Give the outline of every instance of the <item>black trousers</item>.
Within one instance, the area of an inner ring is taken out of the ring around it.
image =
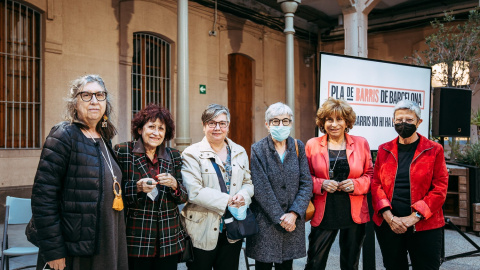
[[[275,270],[292,270],[293,260],[284,261],[280,264],[276,263],[268,263],[262,262],[255,260],[255,270],[272,270],[273,264],[275,264]]]
[[[326,268],[329,252],[334,241],[339,231],[340,231],[340,237],[339,241],[340,249],[340,266],[342,270],[353,269],[358,269],[360,253],[365,237],[365,224],[356,224],[348,228],[342,229],[329,230],[318,227],[312,227],[309,237],[309,246],[307,254],[307,263],[305,269],[308,270],[317,270]]]
[[[187,263],[188,270],[211,270],[212,268],[216,270],[231,270],[238,269],[240,253],[242,245],[242,241],[238,241],[232,244],[228,242],[226,235],[225,229],[219,236],[215,249],[208,251],[200,249],[194,247],[194,263]]]
[[[403,234],[397,234],[393,232],[387,222],[383,222],[380,227],[374,225],[377,238],[382,253],[384,266],[388,270],[400,270],[409,269],[409,264],[407,254],[409,255],[413,269],[426,270],[433,269],[438,270],[440,267],[441,261],[441,251],[443,240],[443,228],[417,232],[413,232],[413,228],[411,227]]]
[[[174,255],[160,258],[156,257],[149,258],[141,257],[129,257],[129,270],[156,270],[160,269],[165,270],[176,270],[177,268],[179,254]]]

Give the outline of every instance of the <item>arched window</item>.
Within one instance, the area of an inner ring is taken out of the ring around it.
[[[41,60],[41,16],[39,12],[17,1],[5,0],[0,2],[0,149],[23,149],[40,148],[41,132]]]
[[[160,105],[166,108],[170,109],[170,100],[171,78],[170,63],[171,59],[170,55],[171,51],[170,44],[164,40],[154,35],[146,33],[135,33],[133,43],[132,78],[132,116],[148,104],[153,103]]]

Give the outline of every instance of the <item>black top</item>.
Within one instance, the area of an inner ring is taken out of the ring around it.
[[[349,195],[350,194],[342,191],[335,191],[337,192],[327,194],[324,217],[319,227],[325,229],[343,229],[355,224],[351,216],[351,205]],[[349,178],[348,177],[350,170],[346,154],[346,150],[329,150],[330,169],[334,170],[334,177],[330,179],[340,182]]]
[[[397,141],[398,149],[398,166],[397,173],[395,181],[394,190],[392,200],[392,214],[400,217],[407,216],[411,214],[411,208],[410,185],[410,166],[413,160],[414,154],[419,142],[418,138],[416,141],[410,144],[402,144]]]

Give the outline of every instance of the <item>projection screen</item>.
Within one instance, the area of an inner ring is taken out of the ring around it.
[[[431,68],[361,58],[320,52],[320,56],[319,101],[319,106],[329,97],[346,100],[353,108],[357,116],[355,125],[349,134],[366,137],[372,150],[378,150],[378,145],[392,140],[398,136],[393,127],[393,109],[397,102],[403,99],[413,100],[419,104],[423,121],[419,127],[418,132],[424,136],[429,137],[430,113]]]

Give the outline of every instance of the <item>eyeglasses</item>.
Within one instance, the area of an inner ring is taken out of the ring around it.
[[[281,120],[277,118],[273,118],[275,119],[270,120],[271,125],[275,126],[279,126],[280,124],[281,121],[283,125],[284,126],[289,126],[292,121],[291,119],[285,118]]]
[[[403,122],[405,122],[409,124],[413,124],[414,123],[416,119],[408,118],[406,119],[395,119],[394,122],[395,124],[399,124]]]
[[[107,96],[107,92],[102,91],[100,92],[93,93],[89,92],[78,92],[76,96],[80,95],[81,99],[86,102],[87,102],[91,101],[93,96],[95,96],[98,102],[99,101],[103,101],[105,100]]]
[[[206,124],[211,128],[215,128],[217,125],[218,124],[220,128],[224,128],[228,127],[229,123],[228,121],[220,121],[218,122],[214,121],[210,121]]]

